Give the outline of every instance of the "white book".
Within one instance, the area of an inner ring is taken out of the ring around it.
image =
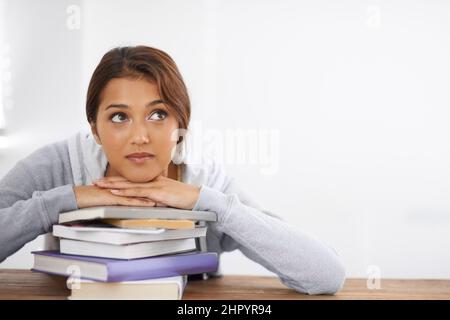
[[[134,244],[120,245],[81,241],[66,239],[62,238],[60,241],[60,252],[66,254],[98,257],[120,259],[134,259],[175,253],[186,252],[196,250],[196,243],[194,238],[170,240],[151,242],[147,242]]]
[[[53,235],[57,237],[76,240],[121,245],[146,242],[193,238],[203,237],[206,236],[207,227],[197,227],[193,229],[175,229],[171,230],[167,229],[126,229],[110,227],[92,227],[76,226],[54,225],[53,228]]]
[[[67,299],[74,300],[125,300],[129,299],[138,300],[181,300],[187,281],[187,275],[136,281],[112,282],[100,282],[82,279],[75,279],[70,282],[71,288],[71,296]]]
[[[184,220],[207,221],[217,221],[217,215],[215,212],[207,211],[196,211],[173,208],[165,207],[144,207],[122,206],[97,206],[95,207],[89,207],[63,213],[59,214],[59,223],[61,224],[76,221],[80,221],[102,219],[165,219]]]

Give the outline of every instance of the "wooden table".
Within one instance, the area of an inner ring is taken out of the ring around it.
[[[329,296],[324,295],[318,296],[311,296],[298,293],[286,287],[275,277],[227,275],[219,278],[213,278],[206,280],[189,281],[182,299],[190,300],[197,299],[217,299],[230,300],[234,299],[255,300],[278,299],[334,299],[338,300],[371,299],[439,299],[450,300],[450,280],[397,280],[387,279],[381,280],[381,289],[369,290],[366,285],[366,279],[347,279],[344,288],[338,294]],[[66,287],[66,278],[32,272],[28,270],[0,269],[0,299],[66,299],[70,292]]]

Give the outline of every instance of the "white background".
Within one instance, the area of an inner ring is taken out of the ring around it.
[[[93,70],[104,53],[115,46],[144,44],[164,50],[174,58],[183,74],[192,99],[193,123],[199,124],[204,132],[225,132],[238,129],[277,133],[277,144],[262,136],[258,142],[272,150],[270,163],[279,167],[271,174],[263,174],[266,163],[226,163],[228,170],[258,201],[297,227],[330,243],[342,255],[349,277],[366,277],[371,265],[378,267],[382,277],[411,278],[450,278],[450,129],[448,122],[450,115],[450,1],[318,1],[206,0],[98,1],[3,1],[0,10],[1,45],[10,49],[2,51],[2,100],[7,133],[0,137],[0,177],[10,170],[16,162],[41,146],[67,137],[87,125],[84,112],[86,89]],[[223,273],[270,274],[267,270],[248,260],[237,251],[222,256]],[[39,238],[1,264],[5,268],[29,268],[32,262],[30,250],[42,247],[43,241]],[[66,11],[71,4],[80,7],[80,28],[70,29],[66,24],[73,14]]]

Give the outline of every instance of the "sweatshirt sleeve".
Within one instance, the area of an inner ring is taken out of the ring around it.
[[[193,210],[209,210],[218,213],[218,219],[214,227],[223,234],[220,242],[225,252],[238,248],[247,257],[275,273],[285,285],[299,292],[309,294],[333,294],[341,289],[345,280],[345,269],[337,253],[333,248],[312,236],[289,224],[270,211],[262,209],[247,193],[240,189],[233,178],[227,177],[221,190],[201,184],[200,194]]]
[[[72,184],[59,185],[44,191],[45,187],[40,181],[36,181],[36,176],[28,166],[23,161],[19,161],[6,175],[0,182],[0,263],[24,246],[24,245],[38,236],[51,231],[52,225],[57,223],[59,213],[77,209],[77,204]],[[39,171],[39,167],[34,168]]]

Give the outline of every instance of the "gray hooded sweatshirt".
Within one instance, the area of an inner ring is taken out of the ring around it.
[[[331,246],[289,224],[279,216],[265,209],[240,188],[235,179],[226,174],[222,166],[215,162],[204,158],[200,161],[186,161],[182,165],[182,174],[181,181],[200,187],[200,194],[193,210],[215,211],[219,217],[217,222],[207,224],[208,229],[206,239],[208,251],[213,251],[219,254],[239,249],[245,256],[263,266],[277,275],[283,284],[301,293],[314,294],[333,294],[341,289],[345,280],[345,269],[339,256]],[[92,184],[93,180],[104,176],[108,162],[101,146],[96,143],[91,133],[87,131],[81,131],[69,138],[43,146],[19,161],[0,181],[0,262],[17,251],[30,241],[41,235],[52,231],[52,226],[58,223],[58,215],[64,212],[78,209],[73,186]]]

